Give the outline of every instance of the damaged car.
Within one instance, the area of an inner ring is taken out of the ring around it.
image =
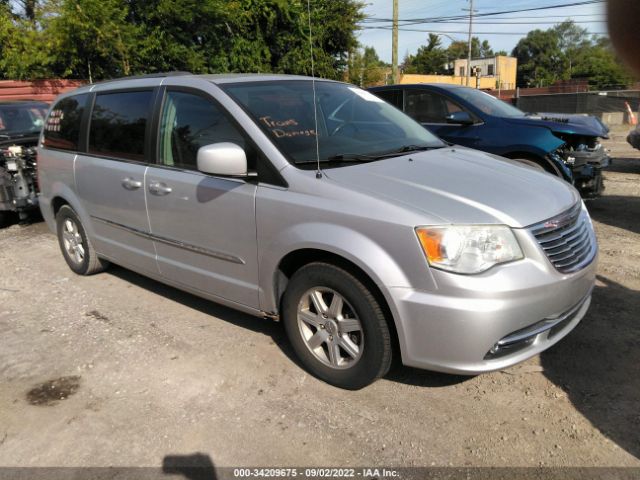
[[[518,160],[562,178],[576,187],[585,199],[600,196],[604,189],[602,169],[610,164],[610,159],[599,138],[608,138],[608,128],[595,117],[576,115],[552,114],[529,114],[480,90],[449,84],[406,84],[370,88],[370,91],[408,114],[433,133],[448,142]]]
[[[37,191],[36,148],[41,128],[49,106],[42,102],[24,101],[0,102],[0,227],[4,226],[11,222],[17,215],[20,220],[26,219],[30,212],[37,208]]]

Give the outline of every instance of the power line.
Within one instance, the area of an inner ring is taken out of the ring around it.
[[[419,32],[432,33],[455,34],[468,34],[468,31],[441,31],[429,29],[416,29],[398,28],[399,31]],[[482,32],[474,31],[473,34],[476,35],[526,35],[531,32]],[[391,30],[391,27],[379,26],[381,27],[362,27],[362,29],[371,30],[375,29],[384,30]],[[608,32],[588,32],[588,34],[593,35],[598,35],[609,36]]]
[[[474,21],[474,25],[518,25],[522,24],[526,25],[533,24],[558,24],[563,22],[565,20],[552,20],[550,21],[535,21],[511,22],[503,21],[505,22],[489,21]],[[608,22],[605,20],[584,20],[582,21],[572,21],[572,23],[577,24],[606,23]],[[448,21],[447,24],[468,24],[468,21]],[[361,27],[364,28],[380,28],[378,27]],[[433,22],[438,24],[441,22]]]
[[[484,17],[532,11],[538,11],[580,6],[602,3],[606,0],[587,0],[585,1],[563,4],[559,4],[541,7],[534,7],[523,9],[506,10],[504,11],[480,13],[474,16],[478,17]],[[432,17],[406,19],[397,20],[403,23],[404,26],[408,25],[424,23],[438,23],[453,20],[463,20],[467,18],[467,15],[454,15],[450,16]],[[371,17],[367,17],[360,22],[363,23],[385,23],[392,22],[392,19],[379,18]]]
[[[590,17],[595,16],[602,17],[606,17],[606,14],[602,13],[584,14],[576,14],[570,13],[572,14],[566,13],[568,14],[556,14],[558,15],[549,14],[541,16],[515,16],[511,17],[497,18],[497,20],[522,19],[530,19],[551,18],[555,17],[562,18],[567,18],[569,15],[571,18],[576,17]]]

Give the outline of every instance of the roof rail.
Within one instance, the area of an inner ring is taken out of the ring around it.
[[[90,84],[90,85],[94,85],[126,80],[144,79],[151,78],[162,78],[176,76],[183,76],[194,75],[190,72],[184,71],[172,71],[170,72],[159,72],[148,74],[137,75],[104,80]]]

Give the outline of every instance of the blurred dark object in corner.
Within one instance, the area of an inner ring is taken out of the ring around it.
[[[215,468],[212,460],[209,455],[200,453],[196,453],[189,455],[168,455],[163,458],[162,471],[166,474],[181,475],[190,480],[216,480]]]
[[[638,0],[608,0],[607,5],[607,11],[609,31],[610,37],[618,55],[632,68],[635,75],[640,77],[640,55],[638,55],[638,45],[640,45],[640,4]]]

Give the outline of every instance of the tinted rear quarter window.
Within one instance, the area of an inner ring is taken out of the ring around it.
[[[81,122],[88,96],[88,94],[82,94],[60,100],[52,109],[46,121],[44,128],[44,146],[50,148],[65,150],[79,150],[79,143],[81,126]]]
[[[91,116],[91,120],[89,140],[89,154],[99,155],[137,161],[145,161],[145,139],[146,127],[151,111],[153,92],[149,91],[122,92],[97,94]]]

